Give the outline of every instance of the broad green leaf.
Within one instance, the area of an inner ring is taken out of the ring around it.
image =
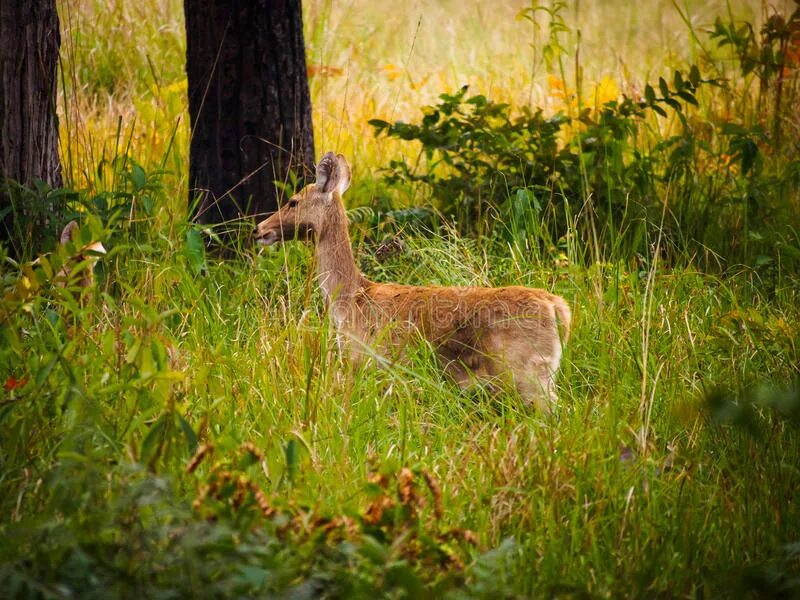
[[[192,227],[186,230],[186,239],[185,254],[188,260],[190,267],[195,274],[201,273],[206,267],[205,249],[200,232],[197,228]]]
[[[138,165],[134,164],[131,170],[131,180],[134,186],[134,191],[141,191],[145,187],[146,183],[146,176],[144,170]]]
[[[151,465],[158,459],[158,452],[166,429],[167,423],[168,413],[164,413],[152,424],[141,445],[139,461],[144,464]]]

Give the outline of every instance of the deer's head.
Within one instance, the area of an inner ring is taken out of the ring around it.
[[[100,241],[95,241],[88,244],[78,247],[78,252],[73,258],[77,261],[88,260],[92,267],[99,257],[106,254],[106,250]],[[66,225],[61,234],[60,242],[63,246],[69,243],[77,244],[80,243],[78,223],[73,220]]]
[[[337,211],[341,196],[350,185],[350,168],[345,158],[328,151],[321,159],[316,168],[316,182],[308,185],[294,195],[277,211],[257,225],[255,233],[258,244],[269,245],[293,239],[307,239],[314,235],[319,235],[329,216]]]
[[[81,295],[81,302],[85,302],[91,295],[91,290],[94,286],[94,266],[97,260],[107,252],[100,241],[85,243],[86,238],[81,235],[76,221],[72,221],[65,226],[60,238],[61,245],[65,247],[68,255],[54,282],[59,287],[72,287],[83,288]]]

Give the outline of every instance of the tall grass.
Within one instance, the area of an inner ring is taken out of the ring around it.
[[[462,391],[441,377],[430,348],[422,346],[398,363],[376,360],[357,371],[338,355],[314,276],[312,252],[301,244],[263,250],[245,248],[225,263],[205,255],[197,228],[185,222],[187,128],[184,114],[180,2],[139,6],[82,1],[60,5],[64,29],[62,151],[69,180],[84,207],[84,226],[107,247],[93,301],[52,284],[67,255],[63,249],[14,269],[4,260],[0,328],[0,515],[0,595],[15,597],[197,596],[449,597],[708,597],[797,593],[800,542],[798,400],[798,280],[796,272],[776,270],[769,286],[753,267],[714,276],[690,266],[667,270],[658,242],[638,256],[613,255],[589,265],[591,253],[572,231],[552,253],[546,230],[526,229],[529,244],[460,236],[449,226],[422,237],[394,222],[365,223],[365,211],[351,211],[358,264],[371,279],[416,284],[538,286],[562,294],[574,309],[574,326],[558,378],[558,404],[550,416],[532,412],[514,396]],[[318,150],[336,149],[355,158],[353,203],[376,205],[372,196],[392,191],[363,181],[403,149],[396,141],[373,137],[367,119],[410,119],[440,92],[464,83],[516,105],[553,102],[541,58],[528,44],[545,44],[542,31],[515,17],[525,5],[487,10],[482,3],[400,3],[390,12],[362,2],[341,7],[325,2],[305,5]],[[579,4],[567,14],[581,34],[580,64],[587,91],[608,74],[621,86],[634,85],[692,57],[692,35],[667,2],[656,9]],[[689,2],[680,7],[700,24],[719,7]],[[384,232],[397,242],[387,254],[376,249]]]
[[[569,590],[595,595],[712,594],[751,584],[743,570],[764,578],[792,559],[784,548],[797,541],[798,515],[792,499],[798,484],[796,425],[765,404],[749,423],[751,433],[730,427],[724,416],[741,404],[724,404],[719,414],[706,411],[703,399],[708,391],[724,386],[737,396],[761,380],[785,387],[796,374],[797,287],[769,300],[742,279],[724,281],[695,272],[625,272],[619,264],[588,269],[526,262],[519,256],[483,262],[463,239],[409,241],[405,253],[379,265],[367,255],[359,258],[371,276],[406,282],[525,284],[543,286],[564,294],[575,308],[576,323],[559,380],[559,404],[552,416],[533,414],[513,398],[466,394],[442,379],[424,347],[406,362],[353,372],[335,353],[319,295],[305,273],[306,250],[292,247],[213,266],[196,278],[187,251],[165,239],[145,245],[120,243],[107,264],[103,300],[82,309],[51,292],[6,302],[2,378],[8,389],[3,408],[3,506],[6,515],[3,580],[9,585],[56,584],[72,568],[76,593],[92,587],[94,574],[115,582],[168,587],[176,582],[160,574],[160,552],[180,552],[186,570],[206,570],[212,580],[253,561],[270,574],[274,563],[246,553],[226,568],[204,549],[197,557],[183,546],[197,524],[184,507],[177,518],[162,504],[201,499],[195,509],[229,527],[270,531],[272,521],[252,515],[254,500],[211,495],[206,487],[220,468],[254,482],[277,510],[304,517],[312,534],[320,518],[364,515],[374,495],[366,481],[376,470],[394,475],[402,465],[426,469],[442,488],[443,514],[422,532],[473,531],[477,547],[466,546],[467,557],[495,547],[505,547],[506,577],[466,570],[466,582],[527,596]],[[344,560],[331,572],[344,578],[350,569],[379,589],[403,585],[386,579],[388,571],[416,555],[382,525],[364,529],[383,549],[377,559],[361,548],[366,566]],[[303,536],[294,542],[301,556],[287,581],[262,584],[273,590],[320,575],[322,559]],[[183,470],[199,444],[213,444],[215,452],[190,475]],[[252,443],[264,458],[242,462],[237,447]],[[439,567],[418,576],[433,586]],[[252,581],[237,584],[240,591],[262,589]],[[154,554],[139,568],[136,557],[142,551]],[[158,538],[139,549],[138,535]],[[130,463],[146,470],[128,474]],[[455,257],[472,256],[466,266]],[[779,576],[770,589],[786,584]]]
[[[552,6],[557,3],[505,3],[490,10],[480,3],[446,2],[406,2],[388,13],[375,3],[363,0],[342,6],[325,0],[304,3],[307,54],[311,82],[317,150],[334,149],[352,157],[357,180],[369,177],[397,153],[393,141],[375,139],[368,119],[414,119],[422,106],[434,103],[439,94],[469,84],[472,91],[518,106],[560,108],[549,83],[547,63],[542,48],[548,41],[547,17],[541,14],[536,23],[521,18],[522,11],[533,6]],[[80,185],[105,152],[110,154],[121,117],[123,139],[136,135],[136,159],[161,161],[171,133],[180,119],[181,129],[170,165],[179,173],[185,172],[188,156],[182,3],[178,0],[150,4],[110,3],[93,0],[66,0],[58,4],[63,36],[62,60],[66,94],[62,100],[62,144],[75,144],[74,155],[87,155],[85,165],[67,166],[66,174]],[[667,0],[645,6],[607,2],[573,4],[564,11],[572,32],[562,40],[566,79],[572,84],[579,75],[587,95],[607,75],[621,91],[642,90],[644,84],[698,59],[698,43],[681,14],[698,28],[709,27],[715,17],[728,10],[758,27],[763,13],[748,2],[733,2],[728,6],[695,0],[682,3],[678,10]],[[787,14],[792,2],[785,0],[774,5]],[[572,59],[580,46],[578,61]]]

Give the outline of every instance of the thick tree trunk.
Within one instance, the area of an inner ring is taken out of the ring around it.
[[[189,105],[192,133],[190,149],[190,206],[195,206],[194,217],[200,223],[217,223],[237,219],[246,215],[265,215],[275,210],[280,192],[273,182],[290,182],[290,170],[302,180],[307,176],[313,176],[314,156],[310,98],[307,77],[300,0],[185,0]]]
[[[23,193],[15,183],[30,186],[40,179],[53,187],[61,186],[61,167],[58,154],[58,126],[55,108],[56,88],[56,75],[60,44],[59,26],[55,0],[0,0],[0,216],[0,239],[13,255],[19,256],[30,247],[32,238],[42,227],[37,221],[50,218],[40,207],[25,206],[34,195]]]

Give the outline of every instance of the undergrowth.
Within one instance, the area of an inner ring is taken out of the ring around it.
[[[568,16],[552,2],[547,23],[563,23],[548,39],[553,91],[563,90],[560,107],[524,113],[483,91],[446,96],[417,127],[376,109],[382,128],[421,141],[432,162],[396,167],[397,181],[357,184],[346,197],[358,264],[370,279],[414,284],[534,286],[562,294],[573,308],[574,324],[557,382],[559,400],[550,416],[530,411],[514,396],[462,390],[442,377],[431,348],[422,345],[398,363],[379,358],[356,370],[339,356],[317,285],[311,249],[301,244],[257,250],[244,241],[225,262],[205,252],[206,230],[185,222],[185,127],[169,119],[180,85],[178,70],[165,68],[154,93],[140,52],[94,56],[81,39],[61,92],[71,101],[83,78],[98,73],[90,89],[119,94],[126,82],[112,80],[121,60],[144,109],[141,136],[116,119],[100,138],[75,136],[62,146],[70,190],[38,190],[30,196],[58,204],[44,228],[29,227],[28,257],[14,262],[0,249],[3,298],[0,309],[0,596],[7,597],[609,597],[791,597],[800,591],[800,512],[797,505],[800,409],[796,213],[797,193],[787,87],[776,105],[776,56],[753,48],[795,46],[725,19],[709,26],[716,44],[695,68],[675,64],[670,79],[641,90],[641,97],[580,104],[581,87],[567,85]],[[95,290],[57,285],[76,248],[54,245],[59,227],[71,217],[81,220],[81,242],[101,239],[109,252],[97,265]],[[549,156],[550,174],[481,161],[486,147],[515,158],[529,134],[544,141],[530,157]],[[447,122],[461,136],[478,117],[485,140],[500,146],[425,144]],[[327,22],[318,15],[308,35],[317,66]],[[635,194],[650,195],[652,209],[631,213]],[[537,8],[520,22],[545,33]],[[181,44],[171,37],[159,49],[167,61]],[[477,188],[489,211],[463,201]],[[737,119],[713,120],[726,100]],[[435,159],[449,152],[452,164],[439,171]],[[680,129],[671,133],[656,106]],[[374,152],[370,167],[390,164]],[[492,225],[478,214],[505,216]],[[781,85],[797,85],[794,69]],[[456,177],[460,193],[444,193]],[[326,98],[318,71],[315,92]]]

